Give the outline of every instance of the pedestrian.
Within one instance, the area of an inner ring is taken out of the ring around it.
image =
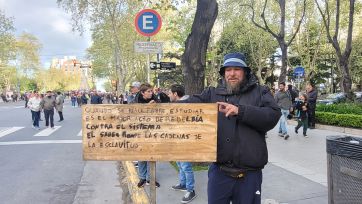
[[[268,156],[265,138],[265,133],[270,130],[276,125],[281,114],[280,109],[273,98],[268,88],[258,85],[256,78],[246,63],[244,54],[238,53],[229,53],[224,56],[224,62],[219,72],[223,78],[217,87],[210,87],[204,90],[201,94],[191,96],[184,102],[203,103],[218,103],[217,161],[209,166],[208,177],[208,187],[207,191],[209,204],[228,204],[232,201],[233,204],[261,204],[261,196],[262,170],[268,161]]]
[[[81,97],[81,101],[80,105],[87,104],[88,102],[88,96],[86,96],[86,93],[83,93]]]
[[[102,100],[103,101],[101,97],[100,97],[96,91],[94,92],[92,92],[91,95],[91,99],[90,103],[93,104],[102,104]]]
[[[142,83],[135,81],[137,82],[133,82],[130,87],[130,92],[128,96],[127,97],[127,102],[128,104],[133,103],[134,100],[136,95],[139,91],[141,84]]]
[[[48,128],[50,123],[50,126],[53,130],[54,128],[54,109],[56,105],[56,100],[51,91],[47,91],[46,94],[46,96],[42,99],[41,106],[44,112],[45,120],[46,124],[46,128]]]
[[[317,98],[318,94],[316,89],[313,83],[308,83],[306,87],[308,100],[308,106],[309,104],[308,113],[308,127],[311,129],[315,129],[315,114]]]
[[[77,99],[76,95],[73,93],[71,95],[71,104],[73,108],[76,107],[76,103]]]
[[[57,92],[56,103],[56,109],[59,115],[59,121],[57,122],[60,122],[64,120],[63,113],[63,112],[64,96],[60,93],[62,92]]]
[[[140,86],[139,91],[136,95],[134,99],[133,98],[132,103],[140,103],[144,104],[149,103],[149,104],[154,103],[159,103],[158,99],[157,98],[153,93],[153,88],[150,84],[146,83],[145,83],[141,85]],[[137,185],[140,188],[144,186],[146,184],[150,182],[150,165],[148,161],[138,161],[138,171],[139,181]],[[155,183],[156,187],[160,187],[160,184],[156,181]]]
[[[298,132],[299,128],[303,126],[303,136],[307,138],[308,137],[306,133],[307,133],[308,123],[308,99],[307,94],[301,94],[299,98],[300,100],[295,103],[296,114],[298,119],[298,124],[295,128],[295,133],[298,134]]]
[[[82,103],[82,94],[81,93],[77,93],[77,106],[80,107],[81,107]]]
[[[186,191],[186,194],[182,197],[181,202],[182,203],[188,203],[192,201],[196,196],[196,194],[194,188],[195,182],[194,175],[191,162],[176,162],[177,165],[179,170],[179,182],[178,184],[171,187],[174,190],[182,191]],[[181,85],[175,84],[170,87],[170,90],[168,96],[171,102],[174,102],[182,100],[186,100],[189,96],[185,94],[185,90],[183,86]]]
[[[23,97],[25,101],[25,108],[28,108],[28,104],[30,96],[31,93],[29,93],[25,92],[23,95]]]
[[[30,98],[29,99],[27,106],[31,111],[33,124],[32,127],[35,129],[40,130],[39,122],[41,109],[41,102],[42,100],[37,91],[34,91],[33,95],[31,96],[29,95]]]
[[[279,82],[279,89],[277,93],[275,94],[275,98],[276,102],[281,110],[281,114],[282,114],[279,120],[279,130],[278,134],[280,137],[284,137],[284,138],[286,141],[289,137],[287,130],[287,118],[290,112],[289,112],[292,106],[292,97],[288,90],[285,90],[285,82],[281,82],[280,84]]]

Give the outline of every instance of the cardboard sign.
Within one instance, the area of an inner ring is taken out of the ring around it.
[[[155,104],[101,105],[88,105],[82,106],[83,160],[116,160],[131,161],[135,160],[142,161],[179,161],[202,162],[209,162],[216,161],[217,135],[217,104],[189,104],[171,103],[169,104]]]

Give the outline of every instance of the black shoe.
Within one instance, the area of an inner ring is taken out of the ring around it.
[[[295,128],[295,133],[298,134],[298,130],[299,129]]]
[[[140,179],[140,180],[137,185],[139,188],[145,187],[144,186],[146,183],[146,179]]]
[[[160,185],[157,181],[155,182],[156,188],[158,188],[160,187]],[[147,180],[146,185],[150,185],[150,181],[148,181]]]
[[[280,132],[279,131],[278,136],[283,137],[285,136]]]
[[[307,136],[306,133],[303,133],[303,136],[306,138],[308,138],[308,134]]]
[[[176,185],[175,185],[171,187],[173,190],[183,191],[187,191],[186,186],[183,186],[180,184]]]
[[[195,197],[196,199],[196,196],[195,191],[191,191],[193,192],[187,192],[184,196],[181,201],[181,203],[187,203],[191,202]]]
[[[289,137],[289,135],[287,134],[286,135],[285,133],[284,138],[286,141]]]
[[[64,119],[60,120],[56,122],[62,122]]]

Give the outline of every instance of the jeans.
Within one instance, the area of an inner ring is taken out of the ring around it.
[[[149,162],[145,161],[138,161],[138,174],[140,179],[146,179],[148,182],[150,179],[150,167]]]
[[[70,102],[72,103],[72,107],[75,107],[76,105],[75,106],[76,102],[77,101],[73,100]]]
[[[186,186],[187,191],[192,192],[194,189],[194,183],[195,183],[193,170],[192,169],[192,164],[189,162],[176,162],[176,163],[179,168],[179,175],[180,185],[182,186]]]
[[[50,126],[53,127],[54,127],[54,120],[53,115],[54,117],[54,112],[53,108],[52,110],[45,110],[44,108],[44,112],[46,124],[47,128],[49,125],[49,118],[50,120]]]
[[[33,126],[38,127],[39,127],[40,112],[41,111],[31,111],[33,120]]]
[[[281,112],[282,114],[279,121],[279,132],[281,132],[283,134],[287,134],[287,117],[289,113],[289,110],[287,110],[281,109]]]
[[[228,176],[223,172],[220,169],[216,164],[212,164],[209,168],[208,175],[208,185],[207,189],[208,199],[208,204],[230,204],[230,200],[234,204],[260,204],[261,202],[262,170],[252,171],[248,171],[243,178],[235,178]]]
[[[59,116],[61,121],[64,120],[62,111],[58,111]]]
[[[298,119],[298,125],[296,126],[296,130],[298,130],[302,125],[303,127],[303,134],[306,134],[308,126],[308,118],[303,118],[305,119]]]

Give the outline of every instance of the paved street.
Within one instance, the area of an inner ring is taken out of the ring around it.
[[[119,187],[116,162],[102,162],[102,164],[95,162],[84,162],[82,158],[82,152],[80,131],[81,129],[80,108],[72,108],[67,101],[63,111],[65,119],[62,123],[55,122],[55,130],[44,129],[45,122],[41,120],[40,127],[43,128],[39,131],[31,128],[31,117],[30,110],[24,108],[24,102],[19,102],[15,103],[0,103],[0,176],[0,180],[1,186],[0,191],[1,203],[16,204],[33,203],[31,204],[52,203],[58,204],[81,203],[103,203],[107,201],[113,201],[115,196],[120,201],[121,190]],[[104,192],[98,189],[104,185],[112,185],[116,192]],[[57,112],[54,117],[56,122],[59,118]],[[108,177],[102,178],[105,172]],[[103,179],[112,179],[111,181]]]

